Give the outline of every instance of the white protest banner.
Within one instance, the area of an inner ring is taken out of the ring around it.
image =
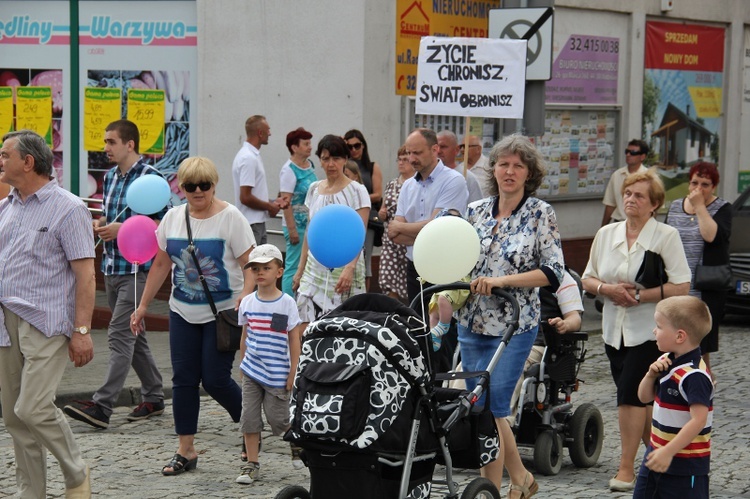
[[[417,75],[416,114],[465,116],[503,118],[523,118],[527,42],[522,40],[471,38],[422,37],[419,50]]]

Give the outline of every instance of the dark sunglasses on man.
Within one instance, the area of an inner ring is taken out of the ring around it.
[[[356,151],[361,149],[363,144],[360,142],[356,142],[358,143],[350,143],[352,144],[347,143],[347,145],[348,149],[352,151]]]
[[[183,183],[182,186],[185,191],[189,193],[194,193],[198,187],[201,191],[206,192],[211,188],[212,184],[211,182],[201,182],[199,183]]]
[[[644,153],[640,150],[636,150],[626,149],[625,152],[626,155],[640,155]]]

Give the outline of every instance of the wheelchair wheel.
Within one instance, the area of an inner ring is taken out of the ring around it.
[[[601,414],[597,407],[590,403],[585,403],[578,407],[575,411],[569,425],[569,434],[572,439],[569,449],[571,459],[575,466],[582,468],[588,468],[593,466],[597,463],[602,449],[603,441],[603,422]]]
[[[310,493],[302,486],[295,485],[293,486],[287,486],[282,489],[275,497],[275,499],[311,499]]]
[[[536,469],[544,475],[557,475],[561,469],[563,457],[563,448],[564,448],[562,436],[556,432],[549,430],[540,434],[537,438],[534,447],[534,451],[533,458]]]
[[[470,482],[461,495],[461,499],[501,499],[500,493],[492,482],[485,478],[477,478]]]

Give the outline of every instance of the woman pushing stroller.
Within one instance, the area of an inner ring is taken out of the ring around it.
[[[471,295],[466,303],[458,312],[458,334],[464,371],[484,371],[500,342],[505,318],[509,312],[507,303],[499,306],[496,298],[491,295],[493,287],[504,288],[516,298],[520,306],[519,328],[503,353],[503,358],[491,374],[491,410],[501,437],[500,458],[482,468],[482,475],[489,478],[500,490],[504,465],[508,471],[510,482],[507,498],[529,498],[537,493],[539,486],[521,461],[510,426],[505,419],[510,413],[511,397],[537,334],[540,317],[540,306],[537,287],[548,286],[556,290],[563,277],[564,267],[563,256],[555,213],[549,204],[533,196],[545,175],[543,158],[527,137],[514,134],[495,144],[489,156],[494,173],[491,197],[469,204],[467,219],[477,230],[481,246],[479,260],[471,273]],[[467,381],[469,391],[474,388],[475,380]]]

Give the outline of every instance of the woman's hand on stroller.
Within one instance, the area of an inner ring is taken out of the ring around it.
[[[478,277],[471,282],[470,286],[471,292],[484,295],[488,295],[492,294],[492,288],[500,288],[504,287],[503,282],[503,277]]]

